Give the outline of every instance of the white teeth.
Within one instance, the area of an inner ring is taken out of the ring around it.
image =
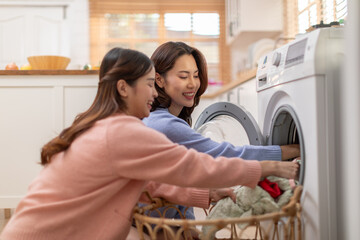
[[[196,94],[192,93],[183,93],[183,95],[188,96],[194,96]]]

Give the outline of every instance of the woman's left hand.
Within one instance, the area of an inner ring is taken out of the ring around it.
[[[236,200],[236,196],[233,189],[231,188],[221,188],[217,189],[210,189],[209,198],[210,196],[210,202],[216,202],[226,197],[230,197],[233,201],[235,204]]]

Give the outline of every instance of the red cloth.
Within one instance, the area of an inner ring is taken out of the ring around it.
[[[274,198],[276,198],[282,194],[282,192],[277,183],[276,182],[272,182],[265,178],[265,179],[259,182],[258,185],[264,189],[266,191]]]

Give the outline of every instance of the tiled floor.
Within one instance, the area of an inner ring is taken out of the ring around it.
[[[13,213],[14,209],[0,209],[0,234],[3,228],[4,228],[6,224],[9,220],[12,213]]]

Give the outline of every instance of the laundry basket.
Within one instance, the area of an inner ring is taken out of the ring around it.
[[[179,219],[155,218],[149,216],[152,211],[160,212],[157,208],[164,207],[167,209],[176,209],[180,212],[174,205],[161,199],[157,198],[153,199],[148,195],[152,203],[142,207],[135,207],[134,212],[134,221],[141,239],[146,239],[156,240],[160,239],[161,232],[161,239],[175,240],[188,239],[198,239],[193,237],[195,232],[198,238],[207,240],[214,239],[256,239],[273,240],[277,239],[292,240],[302,240],[301,229],[301,210],[300,199],[303,187],[299,185],[294,189],[294,193],[288,204],[283,207],[280,211],[261,215],[239,218],[230,218],[197,220]],[[202,231],[203,226],[211,226],[211,230],[206,232],[206,236]],[[211,211],[211,207],[209,210],[204,210],[206,215]]]

